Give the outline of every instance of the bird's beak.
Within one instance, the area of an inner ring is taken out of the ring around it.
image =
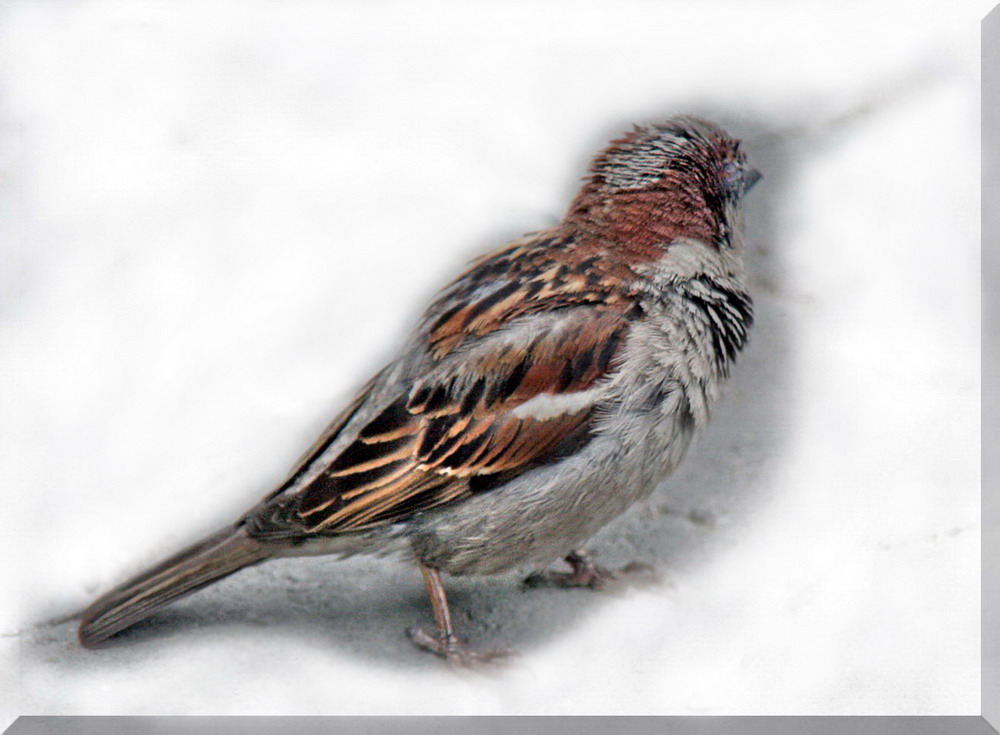
[[[750,191],[758,181],[762,178],[762,174],[758,170],[751,168],[745,170],[743,177],[743,192],[744,194]]]

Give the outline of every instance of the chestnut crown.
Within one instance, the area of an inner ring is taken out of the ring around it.
[[[734,208],[760,177],[759,172],[747,166],[739,141],[731,138],[720,128],[712,123],[689,116],[677,116],[662,123],[636,126],[634,130],[615,140],[592,161],[584,186],[570,208],[567,221],[606,236],[637,241],[662,242],[678,237],[691,237],[721,246],[727,243],[731,234],[729,218]]]

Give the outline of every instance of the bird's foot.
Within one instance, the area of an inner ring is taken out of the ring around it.
[[[509,659],[513,656],[510,651],[502,649],[480,652],[469,650],[456,635],[442,636],[434,635],[421,628],[408,628],[407,634],[410,639],[417,647],[446,659],[449,664],[455,668],[474,669],[497,664]]]
[[[632,562],[619,570],[613,571],[595,564],[585,552],[575,551],[564,558],[571,568],[571,572],[559,572],[549,571],[532,574],[524,580],[524,585],[532,588],[545,587],[555,587],[562,588],[583,587],[598,591],[604,590],[626,583],[648,583],[656,581],[655,571],[650,565],[639,562]]]

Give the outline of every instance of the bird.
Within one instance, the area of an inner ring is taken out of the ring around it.
[[[748,164],[740,143],[712,121],[678,114],[661,122],[637,124],[597,153],[560,224],[519,238],[477,259],[437,294],[397,353],[338,414],[280,484],[233,523],[104,594],[82,612],[77,639],[92,649],[173,601],[244,568],[275,558],[313,554],[398,556],[421,570],[433,612],[436,629],[410,628],[409,635],[415,645],[459,665],[491,658],[468,647],[453,623],[442,575],[493,575],[565,560],[573,572],[550,577],[567,586],[597,586],[614,574],[592,562],[584,543],[606,524],[646,497],[672,472],[704,425],[754,322],[744,269],[743,198],[762,175]]]

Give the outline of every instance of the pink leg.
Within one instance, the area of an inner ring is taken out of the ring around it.
[[[597,590],[606,589],[612,583],[622,579],[640,576],[652,577],[652,568],[645,564],[633,563],[616,572],[594,564],[585,550],[575,550],[565,557],[565,561],[570,565],[572,571],[568,573],[544,572],[533,574],[524,581],[526,585],[532,587],[559,587],[564,588],[581,587]]]
[[[411,628],[407,632],[411,640],[419,647],[447,659],[450,664],[465,667],[486,663],[510,655],[505,651],[493,651],[485,653],[478,653],[467,650],[455,632],[450,613],[449,607],[439,571],[434,568],[420,565],[434,614],[437,630],[436,636],[420,628]]]

